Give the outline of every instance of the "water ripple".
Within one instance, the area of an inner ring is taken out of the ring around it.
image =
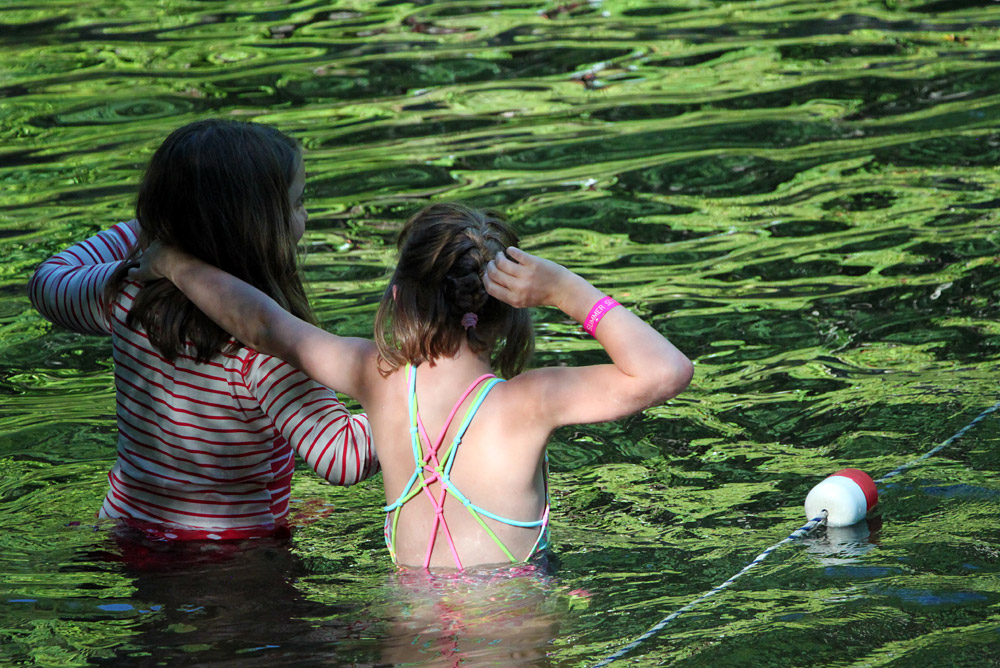
[[[169,129],[200,117],[222,115],[274,122],[306,147],[311,218],[304,244],[310,293],[324,325],[351,336],[369,333],[399,224],[426,200],[459,198],[505,210],[521,229],[527,247],[572,267],[648,319],[696,361],[695,381],[685,395],[625,421],[559,430],[552,445],[556,579],[508,586],[526,601],[510,624],[531,630],[523,640],[477,626],[463,652],[469,666],[523,653],[525,665],[586,665],[735,571],[800,520],[800,501],[818,479],[848,464],[883,474],[943,439],[996,399],[1000,304],[998,211],[1000,10],[986,0],[697,2],[352,3],[335,7],[307,0],[250,0],[239,5],[50,0],[0,9],[0,96],[5,100],[0,134],[0,448],[1,572],[12,593],[0,606],[0,619],[12,642],[0,645],[0,661],[37,665],[112,665],[157,651],[189,661],[274,665],[274,660],[378,663],[396,655],[433,664],[450,636],[399,610],[380,537],[378,484],[338,491],[300,475],[295,492],[303,521],[290,552],[254,551],[233,574],[243,587],[236,598],[201,560],[190,567],[193,589],[164,574],[135,574],[104,527],[90,528],[113,453],[113,399],[107,342],[52,330],[31,310],[22,288],[38,260],[113,221],[129,219],[141,165]],[[951,665],[988,665],[1000,651],[995,608],[1000,549],[995,420],[990,420],[885,491],[881,527],[862,539],[825,535],[779,559],[647,648],[648,661],[678,665]],[[559,313],[537,312],[540,363],[602,361],[595,343]],[[271,616],[245,610],[248,590],[280,591],[287,604]],[[477,598],[468,612],[493,619],[499,612]]]

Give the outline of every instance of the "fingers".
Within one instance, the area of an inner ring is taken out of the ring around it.
[[[532,257],[531,255],[522,251],[518,248],[511,246],[506,249],[505,252],[496,256],[493,261],[498,269],[505,274],[512,276],[523,276],[526,272],[528,262]]]
[[[501,270],[498,266],[495,260],[491,260],[487,265],[483,275],[484,279],[484,285],[487,279],[491,283],[506,289],[510,290],[515,279],[514,276]]]
[[[126,275],[127,279],[133,281],[142,283],[156,280],[161,277],[157,275],[141,262],[137,262],[134,266],[130,267]]]
[[[495,275],[500,279],[498,271],[493,260],[487,266],[486,270],[483,275],[483,281],[484,287],[489,295],[508,304],[512,298],[512,292],[508,287],[494,278]]]
[[[487,263],[486,267],[483,274],[484,282],[488,279],[493,283],[504,287],[508,287],[512,277],[510,274],[504,272],[498,267],[496,258]]]
[[[540,263],[539,259],[513,246],[507,248],[504,253],[498,254],[487,265],[483,275],[484,286],[490,295],[516,308],[529,307],[538,303],[538,290],[539,270],[544,267],[544,263]]]
[[[151,279],[147,272],[143,271],[142,268],[137,266],[129,269],[126,275],[127,280],[140,283],[144,283],[150,281]]]
[[[131,281],[142,283],[146,283],[158,280],[164,277],[154,269],[152,255],[154,255],[147,251],[131,262],[131,265],[126,274],[126,278]]]
[[[515,246],[510,246],[505,251],[505,255],[516,263],[520,264],[524,264],[526,260],[530,259],[532,257],[530,254]]]

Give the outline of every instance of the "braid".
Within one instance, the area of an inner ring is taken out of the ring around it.
[[[483,276],[487,263],[510,246],[517,245],[517,236],[503,218],[494,212],[477,210],[458,203],[438,203],[423,209],[407,221],[398,237],[399,261],[376,315],[375,335],[385,374],[405,363],[416,364],[442,356],[454,355],[464,341],[475,354],[489,353],[503,374],[509,377],[524,367],[534,345],[528,310],[515,309],[486,293]]]
[[[446,279],[446,295],[449,305],[453,307],[454,312],[462,314],[469,312],[475,313],[485,305],[488,297],[480,275],[476,273],[470,273],[460,277],[449,275]]]
[[[492,256],[477,228],[468,228],[461,233],[462,241],[469,244],[456,259],[445,278],[444,289],[446,300],[453,312],[462,315],[469,312],[476,313],[485,305],[489,297],[482,280],[482,273]]]

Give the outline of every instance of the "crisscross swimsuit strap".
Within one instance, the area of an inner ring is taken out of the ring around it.
[[[439,531],[444,532],[457,569],[463,568],[455,543],[444,516],[444,503],[449,492],[468,509],[474,518],[512,563],[520,563],[483,519],[484,516],[509,525],[528,528],[540,527],[539,535],[528,556],[533,555],[545,541],[549,510],[546,474],[546,503],[542,518],[535,521],[512,520],[492,513],[471,502],[451,481],[450,474],[459,445],[472,420],[489,392],[502,380],[489,373],[479,377],[464,391],[452,408],[436,440],[430,439],[419,415],[416,396],[416,369],[408,364],[407,371],[410,434],[415,466],[414,471],[397,500],[383,508],[386,513],[394,512],[390,526],[387,514],[386,541],[392,560],[396,562],[395,539],[401,507],[423,490],[434,509],[435,513],[423,566],[428,569]],[[477,388],[479,388],[463,419],[455,436],[444,453],[439,456],[439,450],[459,408]],[[439,496],[435,496],[429,486],[437,481],[441,483]],[[427,441],[428,451],[424,452],[423,441]]]

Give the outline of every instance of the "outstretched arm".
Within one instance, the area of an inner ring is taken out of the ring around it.
[[[693,374],[693,366],[686,356],[658,332],[622,306],[607,311],[596,327],[594,335],[608,353],[612,363],[585,367],[551,367],[530,371],[514,379],[531,399],[529,405],[536,417],[553,428],[564,425],[606,421],[622,417],[674,397],[687,387]],[[583,324],[593,308],[605,295],[580,276],[555,263],[512,247],[507,249],[507,257],[500,255],[487,266],[484,283],[489,294],[515,307],[554,306]]]
[[[164,277],[171,281],[200,309],[216,323],[246,345],[258,351],[278,357],[303,371],[319,383],[350,395],[365,405],[375,364],[376,349],[373,342],[363,339],[336,336],[297,318],[260,290],[218,268],[175,248],[153,243],[142,256],[140,266],[128,275],[135,280],[146,281]]]

